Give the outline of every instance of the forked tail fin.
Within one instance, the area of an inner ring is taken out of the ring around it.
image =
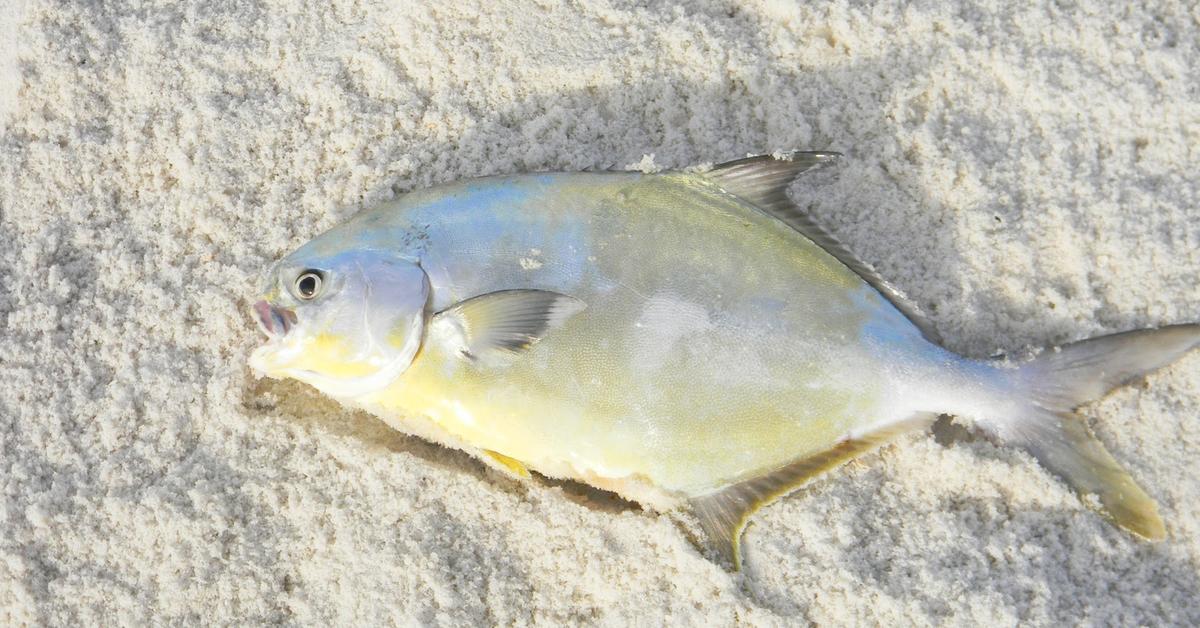
[[[1032,398],[1020,415],[980,422],[981,426],[1003,440],[1024,447],[1047,469],[1063,478],[1080,496],[1095,495],[1099,503],[1088,502],[1114,524],[1148,540],[1161,540],[1166,534],[1155,504],[1091,433],[1082,417],[1074,413],[1075,408],[1141,376],[1170,363],[1200,345],[1200,325],[1191,324],[1122,333],[1082,341],[1047,351],[1020,367],[1016,374],[1017,379]]]

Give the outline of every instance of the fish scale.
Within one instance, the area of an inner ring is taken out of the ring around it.
[[[588,307],[510,366],[479,369],[444,352],[430,350],[388,389],[362,399],[363,405],[379,415],[438,414],[440,426],[479,446],[500,452],[553,475],[639,477],[670,495],[686,495],[773,468],[889,411],[869,401],[879,393],[845,375],[854,368],[876,370],[869,355],[838,345],[837,338],[854,337],[871,310],[891,307],[868,289],[858,303],[846,296],[846,287],[862,283],[842,265],[798,234],[709,184],[639,174],[602,177],[570,174],[469,183],[456,196],[469,216],[502,211],[510,220],[482,219],[490,226],[505,224],[500,233],[489,232],[500,250],[458,256],[455,236],[439,237],[441,231],[464,227],[458,218],[440,222],[434,210],[393,207],[380,210],[428,225],[432,247],[422,255],[445,274],[432,277],[435,294],[441,281],[463,294],[484,294],[501,286],[548,290],[581,298]],[[581,255],[594,258],[588,273],[560,272],[558,260]],[[416,402],[424,393],[406,394],[417,378],[438,390],[432,407]],[[765,309],[752,303],[754,294],[777,294],[788,307]],[[548,265],[532,271],[513,261],[535,249]],[[551,201],[571,208],[571,220],[544,209]],[[821,282],[795,282],[807,270]],[[820,362],[818,355],[836,353],[839,359]],[[493,194],[492,186],[508,188],[504,194]],[[447,385],[460,392],[445,397]],[[518,411],[501,412],[504,403]]]
[[[1198,327],[1186,325],[1105,337],[1048,352],[1026,364],[974,361],[941,348],[935,331],[916,306],[787,199],[786,188],[799,174],[837,158],[833,152],[739,159],[703,172],[534,174],[476,179],[414,192],[362,213],[304,245],[276,265],[255,312],[270,340],[252,356],[251,365],[266,376],[299,378],[350,406],[366,409],[397,429],[473,453],[503,471],[527,478],[529,471],[591,483],[656,509],[692,508],[720,554],[738,568],[740,531],[753,511],[842,463],[943,414],[965,415],[990,434],[1026,449],[1080,493],[1097,494],[1096,509],[1115,523],[1151,540],[1166,534],[1153,502],[1092,436],[1073,408],[1174,359],[1200,342]],[[304,294],[292,285],[306,273],[320,276],[320,294]]]

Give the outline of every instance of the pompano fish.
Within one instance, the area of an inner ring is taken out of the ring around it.
[[[1200,345],[1200,325],[1182,325],[1112,335],[1051,349],[1024,363],[967,359],[943,348],[919,309],[827,233],[785,194],[794,177],[836,157],[836,153],[800,152],[742,159],[701,171],[530,174],[469,180],[418,191],[359,214],[297,249],[274,266],[254,312],[269,340],[250,358],[253,369],[270,377],[298,379],[352,407],[368,410],[396,429],[469,452],[514,477],[529,477],[529,471],[581,481],[658,510],[689,506],[718,551],[738,569],[740,533],[754,510],[906,431],[927,427],[939,415],[965,416],[993,438],[1024,448],[1115,524],[1147,540],[1166,535],[1155,504],[1097,441],[1074,409]]]

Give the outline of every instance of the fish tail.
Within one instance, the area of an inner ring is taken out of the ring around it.
[[[1027,392],[1029,404],[1016,404],[1011,416],[980,421],[980,426],[1004,441],[1023,447],[1045,467],[1066,481],[1094,509],[1118,526],[1148,540],[1160,540],[1165,537],[1165,529],[1154,502],[1093,435],[1082,417],[1074,412],[1078,406],[1101,397],[1111,390],[1172,362],[1200,345],[1200,325],[1190,324],[1121,333],[1086,340],[1047,350],[1015,372],[1016,385]]]

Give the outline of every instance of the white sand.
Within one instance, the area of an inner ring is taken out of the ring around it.
[[[482,174],[638,163],[646,153],[666,168],[790,148],[832,148],[848,154],[836,177],[820,175],[794,193],[854,249],[930,310],[949,347],[977,356],[1120,330],[1200,319],[1200,10],[1182,0],[1143,10],[1084,0],[1013,10],[1005,2],[915,7],[732,1],[675,5],[613,2],[287,2],[58,2],[5,3],[0,30],[0,487],[0,624],[255,623],[775,623],[1199,624],[1200,612],[1200,354],[1086,410],[1099,436],[1161,504],[1170,538],[1157,546],[1139,542],[1105,524],[1026,455],[977,441],[946,445],[915,435],[764,511],[747,533],[748,570],[732,576],[693,549],[687,517],[658,516],[585,497],[576,486],[514,483],[457,454],[395,435],[369,417],[344,411],[303,385],[253,381],[244,363],[259,337],[245,310],[264,265],[360,208],[414,187]]]

